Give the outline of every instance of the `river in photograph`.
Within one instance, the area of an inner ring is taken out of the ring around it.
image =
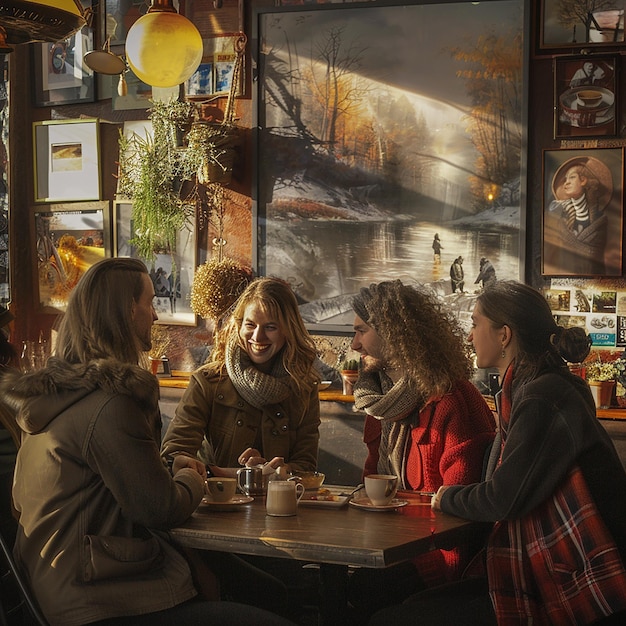
[[[283,235],[272,241],[271,228],[268,238],[268,275],[277,275],[290,281],[302,299],[308,301],[324,299],[343,294],[355,293],[360,288],[374,282],[398,278],[409,283],[417,282],[426,283],[449,278],[451,265],[456,257],[462,256],[466,290],[472,291],[478,287],[473,284],[479,272],[479,264],[482,257],[488,258],[494,266],[498,278],[520,279],[519,257],[520,249],[518,232],[514,230],[506,232],[472,230],[465,227],[456,229],[421,221],[348,222],[334,221],[310,221],[289,224],[289,237]],[[440,263],[435,260],[432,245],[435,233],[439,234],[442,247]],[[284,259],[291,259],[292,266],[288,267]]]

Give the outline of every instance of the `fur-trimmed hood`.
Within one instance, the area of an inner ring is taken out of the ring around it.
[[[22,374],[14,370],[7,371],[0,382],[0,389],[4,402],[18,411],[18,424],[25,432],[34,433],[39,432],[61,413],[81,399],[97,389],[116,395],[118,394],[131,396],[145,411],[157,410],[159,393],[157,379],[147,371],[138,366],[121,362],[115,359],[101,359],[79,364],[71,364],[52,356],[45,368],[32,373]]]

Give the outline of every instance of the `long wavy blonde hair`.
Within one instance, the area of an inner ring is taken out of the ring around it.
[[[277,278],[264,277],[253,280],[239,298],[229,319],[221,331],[216,334],[214,348],[210,360],[224,368],[227,345],[232,337],[236,337],[241,349],[246,349],[239,336],[246,308],[252,304],[256,305],[270,318],[278,323],[287,340],[282,351],[282,362],[285,369],[289,374],[295,387],[301,391],[319,381],[319,376],[313,365],[317,355],[314,343],[300,315],[296,298],[289,284]]]

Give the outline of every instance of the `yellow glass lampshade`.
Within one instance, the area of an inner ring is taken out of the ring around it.
[[[183,83],[196,71],[202,59],[203,45],[200,33],[190,20],[174,11],[155,9],[138,19],[131,27],[126,38],[126,56],[129,66],[139,79],[149,85],[157,87],[172,87]]]

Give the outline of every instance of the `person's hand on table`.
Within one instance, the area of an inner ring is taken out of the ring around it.
[[[432,496],[431,501],[431,508],[434,510],[441,510],[440,504],[441,498],[443,494],[448,487],[444,485],[444,486],[439,487],[438,491]]]
[[[179,454],[174,456],[172,466],[172,475],[174,475],[183,468],[189,468],[193,469],[204,478],[206,478],[207,473],[205,464],[198,459],[184,454]]]
[[[251,448],[247,448],[238,458],[239,463],[247,467],[251,467],[263,465],[266,473],[272,470],[282,473],[288,473],[289,468],[287,464],[285,464],[284,457],[275,457],[268,462],[257,449]]]

